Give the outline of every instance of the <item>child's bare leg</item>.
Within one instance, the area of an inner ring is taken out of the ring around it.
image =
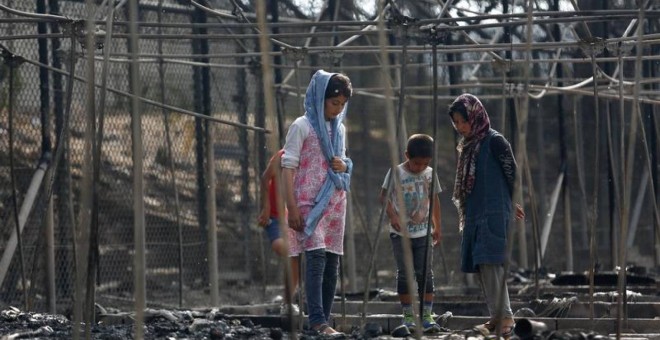
[[[298,307],[295,303],[295,296],[297,288],[299,285],[299,279],[300,275],[299,270],[299,256],[292,256],[288,258],[290,262],[290,268],[291,270],[290,275],[289,292],[284,294],[284,305],[282,306],[281,313],[284,314],[289,314],[298,315],[300,312]],[[291,305],[291,311],[289,306]]]
[[[403,324],[409,328],[411,332],[414,331],[415,327],[414,317],[412,303],[412,296],[409,294],[405,294],[399,293],[399,297],[402,309],[403,320]]]
[[[400,303],[403,305],[411,305],[412,303],[412,299],[410,294],[399,294]]]
[[[281,257],[283,257],[287,256],[287,249],[285,248],[284,241],[282,238],[277,238],[271,243],[271,247],[274,252]]]
[[[426,293],[424,294],[423,305],[423,310],[424,312],[422,317],[423,319],[427,314],[432,316],[433,314],[433,304],[434,294],[432,293]]]
[[[432,303],[434,298],[434,294],[432,293],[428,293],[424,294],[424,302],[428,302]]]
[[[293,297],[296,292],[297,288],[299,284],[299,275],[300,277],[299,268],[299,256],[292,256],[288,258],[290,258],[291,266],[291,276],[292,278],[290,288],[290,294],[287,296]],[[288,303],[288,299],[286,302]]]

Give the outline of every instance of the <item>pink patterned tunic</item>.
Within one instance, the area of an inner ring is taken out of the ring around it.
[[[325,248],[328,252],[343,255],[343,245],[345,225],[346,203],[346,192],[336,189],[323,213],[313,233],[308,237],[303,233],[289,228],[290,254],[295,255],[306,251]],[[294,176],[294,195],[302,216],[305,220],[314,205],[314,200],[321,188],[327,175],[328,164],[323,155],[318,138],[311,125],[308,137],[304,140],[300,154],[300,164]]]

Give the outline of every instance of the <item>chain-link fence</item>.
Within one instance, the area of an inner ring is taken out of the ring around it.
[[[263,91],[256,36],[246,27],[222,28],[202,24],[221,21],[199,9],[173,1],[140,1],[139,73],[141,89],[131,89],[127,11],[120,1],[113,15],[113,39],[95,53],[96,125],[103,123],[98,186],[98,220],[91,225],[98,230],[98,267],[95,272],[97,299],[103,304],[130,306],[133,301],[134,216],[130,92],[142,96],[142,136],[146,247],[147,304],[190,307],[209,306],[208,225],[208,187],[214,187],[218,246],[221,303],[244,303],[267,300],[281,292],[283,269],[254,220],[258,210],[259,176],[272,150],[265,150]],[[80,224],[83,186],[88,105],[88,60],[74,32],[85,29],[83,20],[24,20],[0,24],[0,33],[17,38],[3,41],[6,48],[20,58],[5,53],[1,65],[0,122],[0,213],[3,251],[8,257],[0,298],[5,304],[22,304],[25,293],[32,309],[45,309],[54,289],[58,311],[69,310],[74,292],[74,227]],[[355,163],[348,227],[356,246],[347,248],[347,259],[356,269],[356,277],[345,277],[345,288],[361,290],[372,253],[376,259],[373,287],[393,287],[393,262],[386,239],[387,223],[378,230],[380,207],[376,199],[390,160],[384,98],[366,92],[382,92],[376,54],[307,53],[303,50],[290,50],[275,59],[276,82],[282,81],[294,68],[296,72],[277,93],[279,125],[272,130],[284,130],[302,111],[302,95],[311,74],[318,68],[344,70],[353,80],[354,86],[361,89],[348,105],[349,152]],[[455,135],[443,109],[449,101],[442,99],[439,110],[437,169],[444,192],[441,196],[444,231],[443,249],[434,253],[437,284],[464,282],[459,273],[460,235],[456,229],[456,213],[450,199],[453,184]],[[535,101],[529,117],[531,171],[542,184],[537,199],[546,202],[561,165],[556,139],[563,123],[554,118],[555,97]],[[409,88],[403,110],[406,131],[431,134],[434,120],[429,94],[433,71],[427,49],[406,61],[412,65],[404,81],[427,90]],[[85,1],[10,1],[9,6],[20,11],[83,19],[88,16]],[[506,94],[503,88],[476,85],[468,89],[484,97],[495,127],[507,130],[510,116],[502,115],[501,100],[488,100]],[[587,254],[585,212],[579,204],[568,206],[575,223],[576,254]],[[445,66],[439,70],[440,84],[471,78],[466,66]],[[208,125],[213,124],[214,183],[208,183]],[[598,240],[601,257],[608,256],[608,230],[601,228]],[[498,70],[485,66],[475,75],[500,82]],[[564,137],[570,146],[567,157],[573,162],[579,140],[570,133]],[[104,30],[108,7],[96,7],[97,30]],[[653,238],[639,238],[640,257],[648,258]],[[26,216],[20,242],[14,238],[16,216]],[[555,227],[550,245],[563,251],[561,228]],[[594,124],[587,115],[575,118],[575,126],[588,130]],[[652,233],[651,214],[644,214],[639,232]],[[307,33],[308,26],[281,27],[282,33]],[[398,78],[402,60],[393,54],[392,78]],[[561,270],[564,259],[549,257],[547,265]],[[31,182],[40,190],[33,203],[28,201]],[[304,46],[306,36],[286,39],[293,46]],[[102,87],[106,51],[109,55],[105,92]],[[577,188],[575,166],[569,166],[569,181]],[[585,268],[588,256],[577,256],[575,268]],[[447,87],[441,91],[444,99],[461,92]],[[479,59],[481,53],[464,52],[465,59]],[[27,213],[14,214],[14,207],[31,207]],[[326,46],[329,40],[320,37],[311,45]],[[588,106],[590,98],[575,104],[574,110]],[[191,112],[215,118],[213,122],[193,116]],[[579,201],[579,190],[571,190],[573,203]],[[78,77],[70,88],[68,72]],[[374,40],[364,39],[355,44],[370,45]],[[53,210],[46,199],[52,190]],[[21,16],[4,13],[7,20]],[[449,55],[440,55],[441,61],[449,62]],[[52,260],[56,272],[47,271]],[[333,30],[322,26],[316,32]],[[594,155],[586,155],[589,165]],[[603,199],[598,204],[608,210]],[[526,188],[525,201],[531,200]]]
[[[38,24],[24,23],[2,26],[3,34],[20,36],[49,33],[58,37],[11,41],[5,46],[19,57],[51,65],[57,70],[50,72],[27,62],[20,65],[2,64],[5,77],[13,70],[14,81],[3,88],[3,132],[7,134],[12,119],[14,138],[11,145],[3,138],[4,151],[12,147],[18,204],[25,203],[25,193],[41,158],[57,159],[55,151],[63,143],[64,149],[52,182],[54,212],[54,247],[51,253],[38,251],[47,247],[44,231],[47,212],[46,191],[41,189],[22,232],[21,248],[17,247],[3,283],[3,301],[9,304],[22,303],[23,292],[19,253],[23,254],[29,299],[32,308],[43,309],[46,303],[46,261],[54,256],[57,270],[56,287],[58,307],[69,307],[73,292],[74,254],[73,231],[80,218],[86,120],[86,82],[76,80],[68,90],[69,78],[57,68],[86,79],[88,63],[79,39],[73,40],[75,52],[72,70],[67,68],[72,39],[56,33],[82,29],[83,21],[45,23],[46,32],[38,32]],[[148,299],[151,304],[178,305],[180,292],[185,306],[206,305],[208,290],[206,189],[209,185],[205,173],[205,137],[209,122],[143,102],[142,111],[142,135],[147,266],[146,270]],[[98,246],[97,295],[99,300],[121,305],[131,303],[133,291],[133,213],[130,98],[126,94],[130,88],[127,31],[126,26],[116,25],[111,43],[95,54],[99,59],[105,49],[109,49],[112,60],[107,70],[105,98],[101,103],[101,88],[97,89],[97,125],[103,118],[102,147],[98,185]],[[217,123],[214,144],[218,232],[221,285],[225,302],[244,302],[259,289],[232,297],[230,293],[239,289],[230,287],[255,280],[255,257],[261,246],[258,230],[253,227],[258,169],[254,130]],[[180,64],[144,57],[139,64],[141,88],[134,92],[151,101],[225,120],[254,125],[256,104],[254,95],[258,81],[250,71],[245,58],[235,58],[235,67],[203,67],[189,62]],[[174,3],[154,3],[141,6],[140,21],[147,23],[169,23],[171,27],[144,27],[143,34],[180,35],[201,34],[200,29],[190,28],[190,23],[205,20],[203,13]],[[236,51],[239,46],[234,40],[208,42],[201,39],[142,39],[139,45],[139,55],[182,55]],[[53,1],[47,9],[52,14],[72,18],[87,18],[86,4],[74,1]],[[2,190],[3,234],[6,241],[14,231],[12,190]],[[40,11],[32,2],[18,1],[11,4],[15,10],[36,13]],[[127,22],[127,10],[117,6],[113,20]],[[42,128],[55,143],[55,150],[42,145]],[[96,62],[96,84],[103,83],[103,63]],[[10,188],[9,166],[3,168],[3,188]],[[103,21],[108,14],[108,8],[98,6],[96,18]],[[51,181],[49,172],[41,183],[44,188]],[[13,95],[13,107],[8,106],[10,91]],[[253,42],[246,40],[243,44],[253,49]],[[9,160],[9,153],[2,153],[3,159]],[[38,50],[42,42],[46,50]]]

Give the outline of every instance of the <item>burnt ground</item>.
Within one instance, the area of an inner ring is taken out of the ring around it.
[[[392,339],[397,337],[414,338],[406,334],[385,329],[376,321],[379,309],[386,316],[397,318],[398,309],[394,292],[380,290],[369,295],[371,312],[367,312],[368,320],[363,328],[356,326],[359,322],[352,321],[343,329],[338,321],[335,327],[345,332],[345,337],[332,337],[305,329],[305,323],[295,334],[289,331],[291,324],[286,317],[280,316],[280,303],[275,301],[265,304],[231,305],[196,309],[160,308],[146,308],[144,315],[144,339],[303,339],[312,340],[335,339]],[[538,311],[548,310],[547,306],[538,306],[520,301],[521,294],[513,294],[512,304],[519,326],[523,317],[538,317],[547,316],[572,319],[579,328],[568,329],[554,328],[551,319],[546,319],[547,329],[523,332],[518,330],[509,340],[597,340],[614,339],[611,327],[590,327],[580,313],[580,306],[576,305],[571,315],[567,312],[568,308],[562,308],[563,314],[544,315]],[[73,323],[69,315],[26,312],[14,307],[5,306],[0,312],[0,340],[21,339],[73,339]],[[471,328],[485,315],[484,304],[477,294],[454,296],[454,300],[449,296],[439,296],[438,309],[451,310],[458,314],[471,316],[454,316],[449,311],[438,317],[437,321],[443,328],[442,332],[422,337],[427,339],[466,340],[479,340],[494,339],[494,336],[484,336]],[[135,338],[134,313],[123,311],[115,307],[104,307],[97,303],[96,323],[91,329],[90,339],[114,340]],[[650,336],[639,334],[622,336],[622,339],[634,340],[659,340],[660,335],[654,330]],[[80,325],[80,339],[86,339],[84,325]],[[347,310],[351,303],[362,303],[347,296]],[[354,317],[359,313],[352,309],[346,313]],[[651,285],[649,293],[655,291]],[[611,319],[607,323],[616,322]],[[337,306],[342,305],[336,301]]]
[[[225,289],[221,301],[243,301],[237,305],[194,308],[178,308],[165,304],[161,296],[155,294],[149,308],[144,313],[144,339],[289,339],[298,338],[312,340],[331,338],[309,330],[293,335],[280,315],[278,297],[261,306],[258,301],[268,300],[266,296],[282,292],[283,286],[273,286],[263,295],[257,294],[255,290],[245,289],[251,285],[246,282],[245,287],[234,285],[232,289]],[[551,279],[544,277],[539,287],[541,300],[531,298],[531,275],[526,272],[514,272],[509,282],[513,311],[532,309],[528,317],[547,317],[549,330],[521,338],[515,335],[511,339],[533,340],[550,339],[600,340],[612,338],[613,331],[617,277],[612,272],[599,272],[594,278],[597,289],[593,296],[599,300],[595,309],[596,317],[610,327],[590,326],[586,317],[588,310],[588,282],[586,274],[563,274]],[[468,287],[464,285],[448,286],[441,285],[436,292],[436,312],[452,311],[455,315],[453,323],[441,324],[450,328],[444,332],[424,338],[455,340],[481,340],[485,337],[470,329],[488,314],[484,302],[477,287]],[[73,339],[73,325],[70,311],[55,315],[22,310],[6,305],[7,301],[0,301],[0,340],[19,339]],[[626,280],[632,292],[627,295],[631,318],[642,319],[646,326],[637,325],[637,333],[646,332],[648,336],[638,334],[621,337],[628,340],[660,340],[660,320],[657,315],[660,298],[655,269],[650,276],[628,274]],[[133,339],[135,323],[130,295],[121,300],[97,299],[96,324],[92,327],[90,339]],[[399,309],[395,290],[375,289],[369,292],[369,322],[362,328],[353,325],[343,329],[349,339],[392,338],[391,329],[383,329],[375,320],[377,314],[398,317]],[[186,296],[188,306],[208,306],[208,291],[188,290]],[[346,294],[346,314],[354,317],[359,314],[356,304],[361,303],[364,293]],[[336,296],[335,307],[341,307],[341,298]],[[566,301],[571,304],[553,304],[554,300]],[[81,338],[85,338],[83,324],[80,328]],[[560,328],[558,320],[568,320]],[[583,327],[580,329],[567,329],[567,327]],[[162,303],[157,308],[154,300]],[[545,301],[545,304],[531,302]]]
[[[231,317],[213,310],[199,311],[145,310],[144,339],[280,339],[288,337],[280,328],[266,328],[255,325],[249,318],[240,319]],[[73,339],[73,334],[72,322],[64,316],[39,313],[23,312],[15,308],[11,308],[1,311],[0,333],[3,339]],[[98,324],[92,327],[92,339],[102,339],[106,340],[121,339],[133,339],[134,330],[133,313],[113,312],[115,313],[99,314],[98,319]],[[85,327],[81,327],[82,335]]]
[[[293,338],[292,334],[279,327],[265,327],[257,324],[248,316],[239,317],[222,313],[216,309],[200,310],[159,310],[147,309],[144,315],[144,339],[272,339],[276,340]],[[19,339],[73,339],[73,324],[66,316],[27,312],[11,307],[0,312],[0,340]],[[97,317],[98,324],[91,328],[91,339],[115,340],[134,338],[133,313],[109,312],[99,306],[101,312]],[[371,338],[392,339],[392,335],[384,334],[379,324],[367,323],[363,329],[354,327],[344,337],[332,337],[325,335],[320,335],[314,331],[304,330],[296,336],[301,339],[367,339]],[[514,334],[511,339],[518,340],[546,339],[555,340],[600,340],[611,339],[608,336],[585,330],[567,330],[563,331],[543,331],[522,338]],[[445,328],[444,332],[423,338],[458,340],[463,339],[478,340],[492,337],[485,337],[472,330],[451,331]],[[83,325],[80,329],[81,338],[85,338]]]

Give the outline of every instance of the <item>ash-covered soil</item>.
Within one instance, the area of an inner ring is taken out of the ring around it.
[[[195,311],[191,310],[159,310],[147,309],[144,315],[144,339],[273,339],[278,340],[291,338],[290,332],[283,331],[281,327],[264,327],[257,325],[248,317],[238,317],[224,314],[215,309]],[[25,312],[13,307],[0,311],[0,340],[21,339],[73,339],[73,324],[68,318],[62,315],[54,315],[42,313]],[[105,340],[134,339],[134,313],[114,312],[97,315],[97,324],[91,328],[91,338]],[[302,339],[326,339],[332,337],[319,335],[316,331],[305,330],[298,336]],[[358,332],[341,338],[363,338]],[[80,338],[84,339],[85,326],[81,323],[80,330]]]
[[[265,328],[253,324],[251,320],[246,318],[240,319],[229,316],[212,309],[203,311],[146,310],[144,316],[144,339],[281,339],[288,338],[287,334],[280,328]],[[13,307],[0,312],[0,340],[19,339],[73,339],[73,323],[63,315],[55,315],[40,313],[24,312]],[[134,313],[113,312],[97,315],[97,324],[91,328],[91,339],[115,340],[113,339],[134,339]],[[84,339],[84,325],[80,325],[81,338]]]
[[[144,315],[144,339],[269,339],[280,340],[293,338],[292,334],[279,327],[264,327],[257,325],[248,317],[238,317],[221,313],[217,309],[199,310],[200,311],[184,310],[147,309]],[[71,321],[63,315],[54,315],[22,311],[13,307],[0,311],[0,340],[25,339],[73,339],[73,326]],[[108,312],[101,308],[102,312],[97,315],[97,324],[91,328],[91,339],[113,340],[134,339],[134,313]],[[309,340],[340,339],[394,339],[392,335],[383,333],[379,325],[368,322],[362,330],[356,327],[342,336],[321,335],[315,331],[307,330],[297,334],[297,338]],[[509,340],[610,340],[608,336],[585,330],[567,330],[565,331],[545,331],[523,339],[514,334]],[[463,330],[457,331],[447,330],[441,333],[423,336],[424,339],[469,340],[494,339],[493,335],[487,338],[473,330]],[[80,339],[85,339],[84,325],[80,325]],[[399,337],[413,337],[399,334]]]

